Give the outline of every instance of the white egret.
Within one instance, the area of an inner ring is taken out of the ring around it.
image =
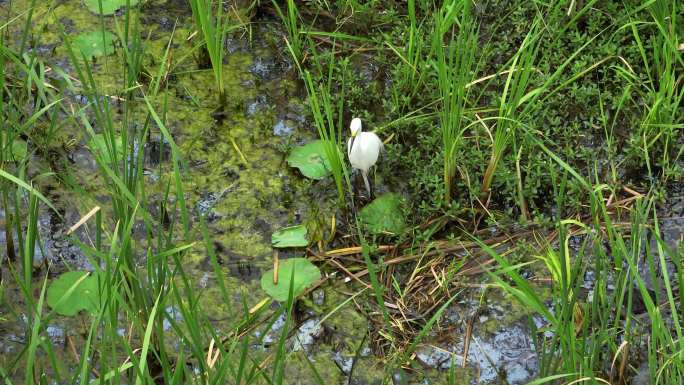
[[[348,157],[352,167],[361,171],[368,194],[371,195],[371,191],[370,184],[368,180],[368,171],[377,161],[380,152],[383,147],[383,143],[375,133],[371,132],[362,132],[362,124],[360,118],[353,118],[350,125],[351,137],[348,141]]]

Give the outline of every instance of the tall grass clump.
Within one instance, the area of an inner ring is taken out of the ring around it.
[[[351,191],[351,184],[341,148],[344,144],[342,132],[343,123],[343,97],[338,97],[337,106],[333,100],[333,65],[330,65],[327,77],[322,86],[319,81],[314,80],[314,76],[309,70],[303,70],[302,74],[309,98],[310,107],[319,137],[324,145],[325,154],[329,161],[338,194],[338,199],[342,205],[345,201],[345,186]]]
[[[22,51],[23,43],[18,52],[5,44],[5,33],[0,34],[0,66],[4,71],[0,78],[0,118],[4,124],[0,133],[0,207],[4,221],[4,228],[0,230],[4,233],[6,250],[0,251],[0,262],[19,263],[20,268],[12,269],[13,274],[23,273],[23,277],[16,276],[25,294],[32,294],[34,259],[36,247],[40,242],[36,227],[39,203],[56,212],[54,206],[34,186],[33,180],[29,176],[38,180],[49,176],[45,174],[36,174],[30,167],[31,159],[36,151],[45,149],[46,141],[54,136],[59,124],[55,116],[62,111],[62,100],[56,91],[46,83],[46,66],[32,53]],[[35,125],[42,124],[40,131],[36,130]],[[33,298],[26,303],[34,306]]]
[[[299,65],[304,57],[304,50],[307,44],[307,40],[302,31],[297,5],[294,0],[287,0],[285,12],[284,13],[276,0],[272,0],[272,3],[277,13],[286,29],[288,36],[285,40],[285,42],[296,64]]]
[[[616,192],[605,184],[591,183],[542,144],[541,149],[561,167],[561,171],[550,170],[554,178],[554,194],[559,210],[555,222],[558,244],[547,244],[537,258],[545,265],[551,278],[550,297],[545,296],[543,289],[523,277],[520,270],[532,262],[516,264],[481,242],[483,248],[500,266],[488,272],[493,281],[545,323],[537,332],[537,348],[540,353],[540,378],[536,383],[550,382],[562,378],[564,382],[605,383],[621,383],[635,374],[628,367],[635,366],[644,358],[649,369],[648,384],[674,384],[684,382],[684,367],[681,356],[684,351],[679,305],[675,295],[682,285],[681,250],[671,249],[661,238],[653,199],[647,196],[639,197],[631,209],[615,211],[607,206],[608,197]],[[570,177],[580,184],[589,198],[590,220],[587,224],[560,216],[567,204],[565,197]],[[593,272],[592,292],[589,296],[582,294],[587,272]],[[578,246],[570,247],[572,237],[582,239]],[[646,352],[646,357],[639,357],[638,351]],[[639,305],[645,307],[644,313],[638,310]],[[646,276],[650,278],[651,284],[647,284]],[[647,340],[642,335],[651,335]]]
[[[403,48],[395,45],[388,41],[384,43],[399,57],[400,62],[393,78],[396,83],[392,88],[392,108],[398,112],[404,112],[411,106],[419,92],[425,87],[427,78],[430,72],[428,62],[429,46],[423,28],[424,21],[420,22],[418,20],[415,0],[408,0],[407,6],[409,21],[408,37]]]
[[[435,16],[435,30],[433,36],[433,47],[436,58],[435,62],[440,100],[439,120],[442,134],[444,175],[444,198],[447,205],[451,205],[453,179],[456,173],[458,164],[457,152],[463,140],[463,136],[466,126],[465,112],[468,98],[469,85],[474,76],[475,53],[477,49],[477,31],[471,15],[470,2],[453,1],[444,4]],[[458,33],[454,42],[449,35],[457,21],[459,20]],[[457,2],[462,4],[460,20],[457,19]],[[449,40],[446,49],[442,44],[446,36]]]
[[[635,158],[643,160],[650,176],[655,177],[659,174],[666,180],[674,177],[673,166],[682,155],[684,150],[681,146],[681,135],[684,130],[684,118],[681,112],[681,107],[684,97],[683,77],[680,72],[684,62],[678,35],[682,33],[676,21],[678,18],[676,2],[654,1],[647,5],[646,10],[653,20],[649,23],[639,20],[633,20],[622,27],[630,30],[641,59],[646,77],[640,76],[630,66],[622,64],[618,73],[635,91],[630,95],[634,105],[644,109],[641,123],[630,139],[634,148],[640,149],[640,153],[632,154]]]
[[[536,65],[542,66],[545,56],[539,56],[546,46],[557,44],[560,35],[575,18],[568,22],[566,18],[566,11],[561,3],[553,3],[548,6],[543,14],[539,12],[531,23],[530,28],[517,51],[498,73],[496,77],[505,76],[502,90],[498,102],[497,114],[493,119],[497,122],[494,126],[491,152],[480,189],[481,193],[488,194],[491,189],[497,170],[508,150],[512,145],[517,164],[523,156],[522,148],[529,150],[536,148],[535,141],[528,141],[530,131],[529,124],[545,112],[546,103],[554,96],[572,85],[581,78],[590,74],[612,58],[603,56],[595,62],[581,66],[576,65],[581,54],[595,44],[597,40],[607,29],[602,30],[587,40],[547,73],[542,72]],[[525,203],[522,188],[518,187],[518,200],[521,212],[526,213]],[[545,133],[544,127],[535,127],[537,135]],[[521,173],[518,172],[518,186],[522,185]],[[569,67],[574,72],[568,73]],[[582,12],[587,11],[585,5]]]
[[[301,33],[299,15],[296,5],[293,0],[287,0],[287,14],[283,13],[278,5],[274,0],[273,4],[278,14],[285,25],[290,39],[285,39],[288,50],[294,61],[305,86],[309,100],[309,105],[320,140],[323,142],[325,154],[328,160],[338,193],[338,198],[341,205],[345,205],[345,185],[351,193],[351,184],[341,149],[344,143],[342,134],[344,106],[345,84],[344,75],[348,59],[338,60],[330,53],[320,54],[309,36]],[[307,69],[301,66],[304,45],[308,45],[311,56],[312,69]],[[340,83],[336,78],[336,74],[342,74],[343,78]],[[333,39],[333,53],[336,47]],[[327,68],[323,63],[327,60]],[[331,35],[336,39],[336,34]]]
[[[165,86],[161,86],[166,60],[161,61],[159,70],[148,86],[129,88],[129,80],[137,78],[140,69],[136,54],[125,52],[121,70],[130,75],[120,85],[128,98],[114,98],[104,93],[92,63],[77,55],[68,38],[64,36],[67,52],[76,73],[75,79],[65,76],[64,89],[54,90],[41,81],[32,88],[18,85],[45,78],[38,71],[45,66],[39,59],[31,58],[28,65],[11,49],[1,45],[0,62],[12,76],[0,76],[0,114],[9,128],[0,135],[0,205],[5,216],[8,256],[0,261],[12,275],[2,280],[18,287],[19,298],[1,302],[14,314],[25,314],[25,348],[0,365],[0,380],[11,385],[15,378],[24,383],[155,384],[262,383],[283,384],[285,362],[290,357],[285,347],[293,321],[294,298],[291,288],[288,302],[270,315],[265,308],[233,310],[234,293],[227,290],[226,276],[213,249],[213,242],[201,217],[201,242],[189,227],[189,213],[183,198],[185,194],[182,157],[166,122]],[[52,111],[63,107],[59,95],[66,92],[77,93],[88,99],[84,106],[59,110],[71,125],[82,128],[98,168],[96,172],[105,185],[92,194],[79,186],[70,170],[64,170],[63,181],[79,197],[74,204],[76,209],[89,209],[95,204],[103,206],[92,219],[83,222],[85,237],[70,236],[69,241],[80,249],[94,269],[66,291],[66,298],[89,276],[97,277],[99,299],[95,312],[79,315],[83,331],[69,338],[75,363],[66,361],[50,338],[48,328],[59,315],[45,305],[49,274],[37,268],[37,254],[43,251],[38,222],[44,207],[53,211],[56,218],[62,217],[49,200],[38,191],[41,182],[54,176],[50,173],[34,175],[36,185],[29,177],[28,165],[35,149],[18,151],[16,144],[26,136],[30,138],[52,127]],[[188,253],[203,243],[210,258],[230,325],[224,335],[202,309],[201,294],[186,268]],[[158,129],[171,148],[171,173],[161,173],[160,192],[144,178],[143,154],[149,131]],[[254,344],[261,345],[276,318],[284,313],[287,320],[268,360],[259,362],[250,349]],[[139,43],[136,27],[126,25],[122,34]],[[252,337],[248,332],[262,323],[266,325],[260,337]],[[179,346],[169,345],[169,333]],[[132,230],[136,225],[144,228],[140,234]],[[159,205],[159,215],[154,214],[153,205]],[[6,80],[18,83],[7,87]],[[26,108],[29,101],[35,109]]]
[[[210,61],[218,94],[218,98],[220,106],[225,106],[226,102],[225,85],[223,74],[224,45],[227,33],[236,25],[231,25],[229,15],[224,12],[222,2],[216,2],[216,6],[212,0],[189,0],[196,27],[202,38],[202,42],[200,54],[200,59],[205,52]]]
[[[534,69],[534,64],[539,48],[539,42],[540,32],[539,28],[540,22],[539,18],[535,18],[529,31],[516,53],[510,61],[508,67],[505,72],[506,76],[504,87],[499,101],[498,114],[496,120],[496,128],[494,132],[491,153],[483,178],[481,190],[484,194],[489,192],[498,166],[506,151],[515,137],[518,121],[519,107],[528,93],[528,89]]]
[[[131,349],[130,344],[123,343],[116,332],[120,327],[119,310],[129,315],[131,330],[142,338],[142,354],[130,357],[138,374],[131,376],[138,383],[146,383],[171,369],[172,358],[157,334],[162,328],[164,311],[171,296],[167,280],[172,279],[176,272],[168,263],[177,254],[183,255],[188,248],[187,244],[172,242],[175,226],[165,225],[166,221],[183,223],[187,229],[187,209],[184,204],[181,185],[175,184],[182,194],[175,190],[175,203],[168,202],[169,194],[160,202],[173,214],[168,218],[154,216],[147,201],[148,188],[144,182],[143,165],[145,143],[152,126],[153,111],[139,124],[133,124],[137,105],[131,96],[145,100],[146,94],[141,89],[132,93],[127,86],[128,96],[120,106],[113,106],[110,97],[103,94],[94,76],[92,63],[77,56],[66,37],[67,50],[77,74],[82,93],[88,98],[88,111],[81,109],[73,113],[90,139],[90,146],[99,168],[111,206],[95,230],[101,242],[94,246],[77,242],[85,254],[91,258],[104,298],[100,314],[93,320],[92,333],[103,330],[102,346],[96,341],[90,341],[93,350],[104,356],[99,363],[106,370],[120,366],[121,347]],[[140,68],[140,61],[136,58],[145,53],[125,50],[123,54],[127,82],[136,81]],[[123,34],[132,42],[130,50],[143,50],[139,40],[136,18],[133,25],[126,23]],[[145,237],[141,240],[132,238],[132,228],[139,220],[143,224]],[[171,146],[174,163],[179,159],[172,137],[165,135]],[[138,250],[142,245],[147,250],[144,263],[140,263]],[[84,194],[82,202],[92,202],[92,198]],[[165,127],[157,121],[158,128],[166,134]],[[86,112],[95,117],[93,126]],[[175,180],[181,180],[176,166]],[[91,364],[82,362],[84,370]],[[118,115],[114,112],[120,109],[122,113]]]

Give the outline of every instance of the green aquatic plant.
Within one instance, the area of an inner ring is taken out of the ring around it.
[[[326,87],[319,87],[314,81],[310,72],[304,71],[304,78],[309,97],[310,106],[319,136],[321,140],[329,165],[335,181],[340,202],[344,202],[344,192],[345,180],[347,187],[351,186],[346,167],[340,149],[342,142],[341,125],[342,113],[342,99],[339,99],[338,110],[336,114],[333,106],[332,91],[332,66],[330,66],[330,70]],[[338,123],[333,119],[338,116]]]
[[[321,140],[314,140],[302,146],[296,147],[292,150],[287,158],[287,163],[292,167],[298,168],[303,175],[308,178],[318,180],[322,179],[331,174],[331,167],[326,148],[325,142]]]
[[[104,134],[95,134],[89,141],[88,146],[96,158],[100,158],[105,163],[110,165],[124,156],[124,145],[120,136],[115,136],[109,144]],[[107,147],[110,145],[112,146],[111,148]]]
[[[6,145],[9,147],[9,151],[2,151],[6,157],[5,159],[9,162],[15,162],[24,159],[28,154],[28,145],[24,140],[14,139],[11,143]]]
[[[429,58],[427,54],[429,50],[429,40],[424,36],[423,25],[427,21],[418,22],[415,0],[407,0],[407,8],[409,20],[408,40],[401,43],[405,43],[403,48],[388,41],[385,43],[400,59],[396,72],[393,76],[394,85],[391,90],[392,92],[392,106],[398,111],[402,112],[408,108],[411,108],[416,96],[426,86],[426,78],[430,75],[429,66]]]
[[[93,31],[95,32],[84,33],[77,36],[73,39],[73,44],[81,53],[85,58],[90,59],[114,53],[114,44],[117,39],[116,35],[106,31],[103,33],[99,31]]]
[[[481,189],[482,193],[489,193],[497,169],[507,149],[515,139],[520,105],[527,98],[538,93],[542,89],[537,89],[533,92],[529,92],[528,88],[534,71],[534,64],[539,48],[539,39],[541,34],[539,27],[541,21],[536,17],[530,29],[510,63],[508,67],[505,83],[500,99],[491,153],[483,178]]]
[[[343,143],[342,133],[345,89],[346,90],[345,76],[344,76],[348,60],[343,60],[339,62],[328,63],[327,68],[323,67],[323,58],[318,52],[311,38],[307,35],[305,40],[308,44],[312,54],[315,71],[306,70],[301,67],[298,60],[298,53],[293,46],[288,45],[288,50],[295,60],[301,77],[304,82],[309,99],[309,105],[319,137],[321,141],[326,155],[329,168],[334,178],[340,204],[344,204],[345,183],[351,193],[351,184],[341,150]],[[341,73],[342,77],[339,85],[333,75]],[[291,21],[298,23],[296,16]],[[337,91],[332,91],[335,86]]]
[[[271,242],[272,246],[277,248],[300,247],[306,247],[309,242],[307,238],[307,230],[306,226],[300,225],[296,225],[280,229],[272,234],[272,238]]]
[[[463,135],[467,127],[465,113],[468,100],[469,85],[474,77],[474,68],[476,60],[475,54],[478,47],[478,34],[472,18],[469,1],[451,1],[443,4],[440,10],[436,11],[433,38],[433,47],[436,57],[435,63],[440,100],[439,118],[442,135],[443,171],[445,199],[446,205],[451,205],[453,184],[458,165],[458,151],[463,141]],[[455,41],[448,41],[446,50],[443,46],[446,35],[451,33],[452,28],[458,20],[459,30]],[[458,5],[462,3],[461,18],[457,19]]]
[[[531,282],[520,273],[534,262],[517,263],[492,248],[477,240],[484,251],[499,264],[488,272],[494,283],[543,320],[545,325],[536,332],[540,335],[538,350],[545,365],[541,366],[540,378],[532,383],[540,384],[562,378],[566,381],[584,381],[592,379],[600,383],[630,375],[623,372],[604,374],[604,363],[622,360],[624,366],[629,360],[624,348],[639,344],[644,332],[649,333],[646,352],[648,365],[658,369],[644,373],[650,384],[681,383],[684,378],[684,366],[678,358],[684,350],[682,338],[684,331],[679,320],[678,302],[674,298],[675,285],[681,287],[681,250],[669,248],[660,235],[659,220],[656,214],[654,197],[638,197],[628,214],[630,225],[626,227],[615,222],[614,214],[607,203],[615,191],[605,184],[592,183],[579,172],[539,142],[540,149],[561,169],[561,175],[554,169],[554,194],[559,211],[555,219],[556,232],[560,241],[557,246],[548,245],[544,255],[540,258],[546,265],[553,280],[550,287],[552,301],[548,300],[539,286]],[[570,178],[575,179],[589,197],[589,221],[593,227],[574,219],[566,219],[560,216],[567,204],[567,190]],[[592,270],[591,294],[587,299],[579,295],[587,284],[585,272]],[[578,246],[570,248],[570,238],[581,239]],[[638,320],[647,314],[650,322],[642,323]],[[665,308],[671,315],[671,321],[663,316]],[[637,303],[645,309],[643,314],[637,310]],[[651,236],[655,242],[646,242]],[[621,337],[616,339],[618,329]]]
[[[43,380],[97,384],[151,384],[158,380],[167,383],[259,383],[272,375],[282,383],[285,364],[291,362],[286,343],[293,326],[293,290],[288,293],[286,304],[274,313],[264,306],[253,311],[233,306],[237,289],[219,265],[213,249],[215,239],[201,234],[215,269],[212,280],[224,290],[214,298],[199,289],[187,265],[198,243],[198,233],[190,232],[189,215],[185,202],[184,171],[181,155],[166,124],[170,118],[163,60],[151,81],[137,84],[143,59],[152,56],[128,21],[128,15],[119,36],[122,41],[121,57],[109,62],[109,66],[93,66],[63,34],[71,64],[68,74],[55,67],[54,76],[44,76],[45,64],[32,53],[16,55],[8,46],[0,43],[0,67],[7,71],[0,78],[0,115],[8,128],[0,134],[0,201],[9,249],[16,252],[9,261],[1,252],[2,294],[8,282],[18,295],[5,304],[23,318],[25,347],[16,355],[0,355],[0,378],[3,382],[35,384]],[[85,305],[70,302],[84,297],[81,290],[94,282],[83,272],[68,273],[51,282],[39,256],[44,244],[38,222],[49,208],[61,223],[67,223],[47,198],[39,192],[55,184],[75,194],[69,208],[74,214],[98,204],[94,194],[107,198],[100,203],[104,208],[83,224],[85,237],[73,236],[65,240],[82,252],[82,258],[94,267],[101,303],[89,309],[75,345],[79,355],[62,361],[61,348],[48,337],[46,329],[59,313],[70,313]],[[45,132],[54,132],[60,120],[71,129],[63,134],[83,139],[97,154],[98,168],[87,176],[99,180],[83,188],[81,169],[61,168],[58,176],[44,168],[44,148],[35,146],[15,164],[7,165],[15,142],[41,143],[55,155],[51,159],[61,166],[63,147]],[[159,183],[151,182],[143,173],[145,148],[151,135],[160,135],[170,147],[171,159],[158,167]],[[265,365],[251,347],[265,344],[263,337],[280,314],[286,314],[286,325],[276,335],[272,364]],[[208,296],[212,307],[220,307],[235,334],[222,336],[205,312]],[[63,108],[61,94],[81,95],[84,104]],[[263,321],[266,325],[261,337],[241,336],[247,330],[260,327]],[[123,82],[103,82],[102,75],[124,73]],[[188,372],[185,362],[196,361],[197,374]],[[169,336],[182,343],[182,349],[170,348]],[[211,361],[204,359],[211,348],[218,359]],[[145,71],[151,63],[144,61]]]
[[[173,140],[188,139],[173,110],[182,108],[175,82],[186,75],[170,59],[192,56],[184,43],[169,45],[163,57],[154,38],[142,45],[138,32],[124,24],[116,57],[92,67],[73,46],[73,66],[48,66],[37,45],[53,41],[51,19],[60,20],[70,1],[55,7],[32,0],[28,8],[11,6],[8,13],[20,12],[16,20],[3,25],[0,48],[0,116],[6,124],[0,140],[0,202],[6,239],[0,258],[2,266],[3,323],[18,318],[24,342],[15,354],[0,355],[0,380],[6,383],[175,384],[284,384],[308,355],[288,350],[294,328],[294,270],[279,275],[289,289],[281,306],[254,305],[254,298],[227,273],[212,226],[186,208],[185,199],[193,199],[183,159]],[[541,378],[529,383],[627,383],[638,369],[646,384],[683,384],[681,310],[678,298],[682,285],[681,251],[661,239],[663,219],[655,214],[660,181],[674,181],[681,154],[681,53],[677,50],[679,5],[672,1],[651,1],[637,6],[594,1],[576,2],[473,2],[473,14],[501,6],[501,13],[483,16],[479,40],[491,35],[497,42],[494,52],[480,46],[474,55],[486,63],[485,80],[470,87],[463,119],[478,128],[480,114],[495,132],[504,115],[498,105],[512,62],[501,64],[523,40],[536,13],[560,13],[561,19],[544,18],[544,33],[530,82],[509,124],[515,129],[496,167],[491,222],[510,216],[511,185],[517,187],[520,201],[555,201],[555,205],[539,203],[531,216],[537,226],[552,226],[559,242],[544,246],[547,269],[538,261],[517,261],[515,252],[493,258],[490,289],[503,288],[545,325],[534,333]],[[444,145],[441,110],[454,94],[437,87],[437,56],[421,26],[430,26],[439,8],[427,2],[372,2],[344,1],[341,14],[331,1],[291,2],[288,17],[303,45],[315,40],[318,57],[299,54],[297,63],[310,72],[316,92],[329,94],[331,108],[319,108],[325,128],[345,130],[352,115],[382,123],[392,150],[391,165],[402,173],[382,175],[390,186],[400,180],[403,194],[414,194],[407,210],[428,207],[421,215],[443,210],[440,146]],[[48,326],[63,322],[53,307],[45,305],[51,283],[41,261],[41,224],[51,200],[65,192],[78,213],[100,203],[103,209],[85,224],[87,230],[69,240],[91,260],[101,284],[103,303],[88,317],[79,317],[79,335],[69,340],[79,355],[64,354],[63,345],[50,338]],[[450,303],[442,302],[433,312],[403,325],[419,334],[407,347],[395,324],[402,321],[389,305],[402,298],[412,283],[402,273],[412,268],[408,260],[399,269],[389,268],[359,221],[355,230],[369,275],[360,278],[374,290],[362,289],[347,299],[385,318],[372,328],[383,329],[387,383],[397,367],[411,365],[415,348],[430,338]],[[463,205],[460,194],[476,196],[490,137],[475,129],[466,133],[469,146],[456,147],[465,177],[452,179],[452,205]],[[75,147],[99,148],[97,172],[82,185],[64,155]],[[150,169],[142,154],[151,136],[163,137],[172,149],[171,161]],[[646,194],[627,210],[603,202],[620,200],[621,192],[610,184],[629,187]],[[610,132],[615,161],[610,181],[604,180],[602,131]],[[444,36],[445,63],[461,29],[458,16],[466,2],[454,2],[455,23]],[[448,273],[437,293],[446,292],[445,301],[462,296],[460,274]],[[200,257],[209,259],[208,286],[201,289],[193,265]],[[403,240],[421,247],[436,234],[403,229]],[[381,62],[379,77],[360,75],[355,62]],[[334,17],[335,32],[303,32],[300,19],[319,23],[327,31]],[[580,296],[588,268],[597,279],[590,297]],[[454,362],[447,383],[471,381]],[[598,121],[591,104],[599,94],[605,115]],[[311,382],[333,383],[342,375],[316,376]],[[274,340],[272,327],[282,314],[286,322]],[[359,37],[335,46],[333,40],[352,34]],[[332,66],[332,86],[324,91],[328,66]],[[608,26],[609,39],[589,36]],[[122,19],[103,18],[103,31]],[[446,229],[449,235],[462,231],[452,220]],[[343,155],[344,137],[331,146]],[[582,236],[577,251],[565,246]],[[591,227],[572,222],[586,215]],[[573,82],[590,71],[593,75],[584,82]],[[581,149],[585,139],[597,147]],[[536,276],[546,280],[529,279],[529,267]],[[123,82],[106,80],[122,74]],[[400,68],[384,76],[384,68]],[[179,26],[192,21],[180,16]],[[595,66],[609,59],[611,66]],[[232,307],[238,297],[245,302]]]
[[[223,4],[219,1],[215,6],[213,0],[189,0],[196,27],[202,39],[200,49],[205,50],[200,53],[200,58],[206,52],[209,58],[213,72],[218,95],[219,104],[224,107],[227,103],[225,91],[225,84],[223,74],[223,69],[224,47],[227,33],[234,29],[239,27],[239,24],[232,24],[229,15],[223,10]]]
[[[98,312],[100,305],[100,295],[97,276],[83,271],[71,271],[62,274],[50,284],[47,290],[47,304],[58,313],[67,316],[72,316],[83,310],[92,315]]]
[[[112,15],[121,9],[125,7],[132,7],[138,4],[140,0],[83,0],[87,8],[92,12],[99,15],[100,14],[106,16]]]
[[[401,234],[406,227],[406,222],[404,216],[404,211],[405,201],[399,194],[393,193],[387,193],[377,198],[367,205],[363,207],[359,213],[359,219],[361,224],[372,234]]]
[[[288,296],[291,292],[292,296],[296,297],[321,278],[320,270],[306,258],[290,258],[280,262],[277,283],[274,283],[274,270],[272,269],[264,273],[261,278],[261,286],[263,290],[276,300],[283,302],[288,300]]]
[[[303,52],[306,42],[301,29],[298,9],[294,0],[287,0],[286,8],[286,12],[283,12],[281,8],[275,0],[271,1],[278,15],[286,28],[289,38],[285,38],[285,42],[298,67],[303,57]]]
[[[681,23],[677,23],[681,10],[673,3],[669,4],[665,1],[651,2],[646,8],[653,22],[631,21],[622,27],[631,31],[634,42],[638,50],[646,78],[640,77],[628,63],[621,63],[618,73],[633,90],[629,95],[633,104],[643,111],[641,121],[637,129],[632,132],[629,139],[632,149],[628,155],[644,162],[650,176],[654,176],[660,172],[665,179],[676,178],[676,163],[684,154],[684,147],[681,142],[682,134],[684,130],[684,116],[681,112],[681,107],[684,100],[684,89],[680,70],[684,63],[682,48],[678,43],[681,39]],[[645,35],[644,31],[647,27],[654,28],[656,32],[651,35]]]

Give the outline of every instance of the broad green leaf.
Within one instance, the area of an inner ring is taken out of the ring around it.
[[[288,164],[292,167],[298,168],[302,174],[308,178],[318,180],[323,178],[330,174],[331,168],[329,161],[326,154],[323,142],[318,140],[307,143],[305,146],[296,147],[290,154],[287,159]]]
[[[105,31],[103,35],[102,31],[96,31],[92,32],[84,33],[77,36],[73,39],[73,44],[86,58],[90,59],[114,53],[114,43],[117,39],[116,35],[106,31]]]
[[[308,245],[308,240],[306,239],[307,229],[304,225],[295,225],[297,226],[286,227],[275,232],[272,236],[272,246],[280,248],[293,247],[304,247]]]
[[[100,1],[102,6],[102,15],[111,15],[120,9],[127,5],[127,0],[84,0],[84,3],[90,11],[96,14],[100,15]],[[132,7],[138,4],[139,0],[128,0],[128,5]]]
[[[398,234],[402,232],[406,226],[403,211],[404,200],[399,194],[393,193],[387,193],[377,198],[372,202],[364,207],[359,214],[361,222],[365,225],[366,229],[372,233],[376,234],[387,233]]]
[[[82,271],[70,271],[61,275],[51,283],[47,291],[47,304],[58,313],[67,316],[72,316],[85,309],[89,314],[95,314],[99,307],[99,294],[97,277],[93,275],[87,277],[81,280],[88,272]],[[69,290],[77,283],[79,284],[69,294]],[[63,298],[66,294],[67,298]]]
[[[274,285],[273,278],[274,271],[271,269],[264,274],[261,279],[261,286],[264,291],[276,300],[282,302],[287,301],[288,297],[290,281],[292,273],[294,270],[293,285],[293,293],[295,297],[302,293],[306,289],[321,278],[320,270],[306,258],[292,258],[281,261],[278,273],[278,283]]]
[[[91,151],[95,154],[99,154],[106,163],[111,164],[113,160],[110,152],[107,147],[105,137],[101,134],[97,134],[90,140],[88,145]],[[114,140],[114,144],[116,148],[117,153],[116,154],[118,160],[121,160],[124,155],[123,143],[121,137],[117,136]]]

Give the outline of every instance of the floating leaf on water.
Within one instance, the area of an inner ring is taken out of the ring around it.
[[[89,272],[81,271],[70,271],[61,275],[51,283],[47,291],[47,304],[58,313],[67,316],[72,316],[85,309],[89,314],[94,314],[98,311],[99,305],[99,296],[97,276],[91,275],[83,278]],[[75,284],[76,286],[66,298],[63,298]]]
[[[111,164],[113,160],[109,150],[107,148],[106,141],[104,135],[100,134],[96,134],[89,142],[88,145],[91,151],[95,154],[100,154],[102,158],[106,163]],[[117,153],[116,152],[117,159],[121,160],[124,155],[123,143],[121,137],[115,137],[114,143]]]
[[[402,232],[406,226],[403,211],[403,199],[399,194],[393,193],[387,193],[377,198],[372,202],[364,207],[359,214],[362,222],[370,232],[376,234],[387,233],[398,234]]]
[[[100,14],[100,1],[102,6],[102,15],[111,15],[120,9],[127,5],[127,0],[88,0],[84,0],[84,3],[90,11],[98,15]],[[138,4],[139,0],[128,0],[128,5],[132,7]]]
[[[105,30],[104,35],[102,31],[93,31],[95,32],[84,33],[77,36],[73,39],[73,44],[86,58],[90,59],[114,53],[114,43],[117,39],[116,35],[106,31]]]
[[[308,245],[308,241],[306,237],[307,233],[307,228],[302,225],[295,225],[297,226],[286,227],[275,232],[272,236],[272,246],[280,248],[293,247],[304,247]]]
[[[273,269],[271,269],[264,274],[261,279],[261,286],[264,291],[276,300],[282,302],[287,301],[288,298],[291,276],[294,270],[293,285],[293,293],[295,297],[302,293],[303,291],[321,278],[320,270],[306,258],[291,258],[280,262],[278,274],[278,284],[273,284]]]
[[[287,161],[290,166],[298,168],[302,174],[308,178],[318,180],[323,178],[330,174],[331,168],[329,161],[326,154],[324,145],[321,140],[317,140],[308,143],[304,146],[296,147],[290,154],[287,159]]]

